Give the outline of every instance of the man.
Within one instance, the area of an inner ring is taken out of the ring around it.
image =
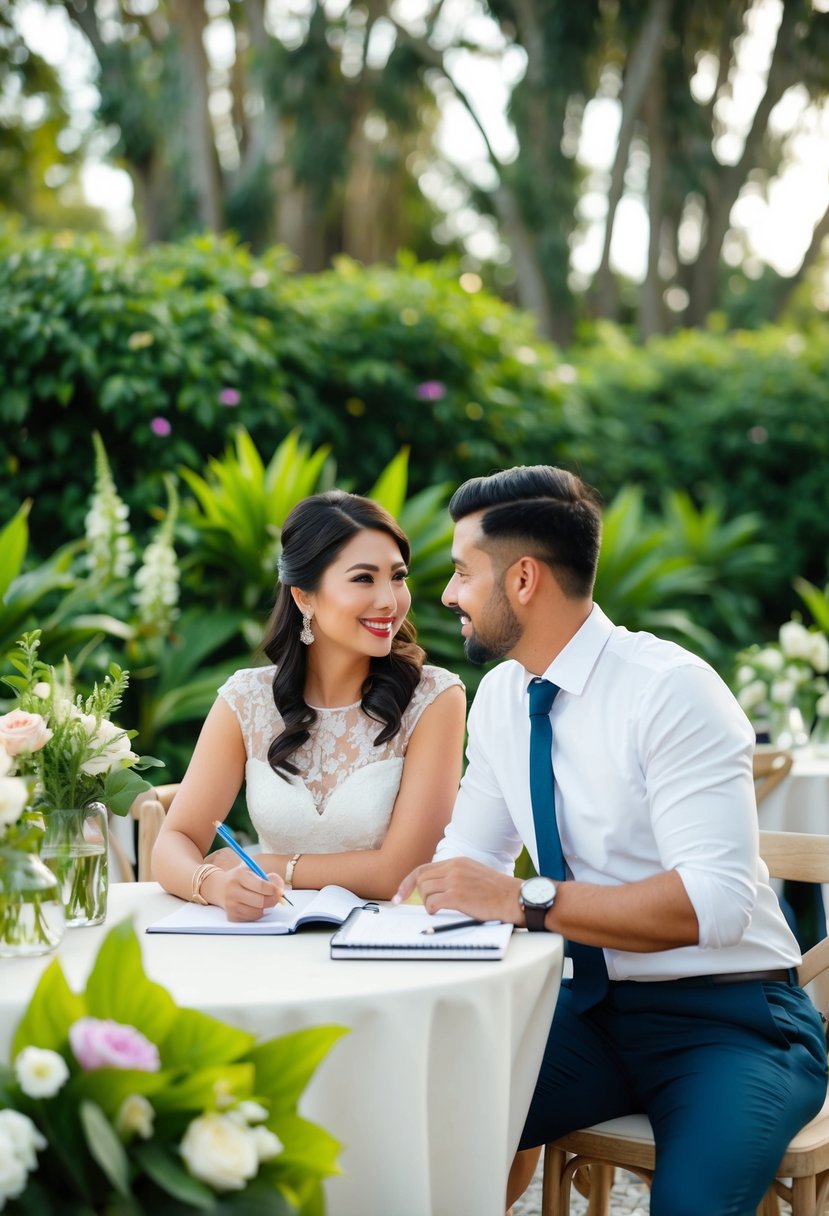
[[[412,872],[395,898],[406,898],[416,885],[429,912],[445,907],[562,934],[571,942],[575,975],[562,988],[520,1148],[531,1149],[583,1125],[646,1110],[655,1131],[657,1168],[649,1208],[654,1216],[747,1216],[754,1213],[792,1135],[820,1109],[826,1090],[826,1056],[820,1018],[792,975],[800,957],[758,855],[758,828],[751,765],[754,734],[727,687],[706,663],[672,643],[614,626],[591,599],[600,541],[600,510],[593,490],[565,470],[534,465],[467,481],[452,498],[455,572],[442,598],[460,616],[467,655],[476,662],[508,658],[484,677],[470,713],[468,762],[451,821],[433,862]],[[518,1155],[511,1179],[510,1203],[527,1183],[538,1154]],[[523,841],[542,877],[523,884],[511,874]]]

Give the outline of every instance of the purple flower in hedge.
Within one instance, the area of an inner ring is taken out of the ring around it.
[[[152,431],[156,436],[163,437],[169,436],[172,430],[172,426],[168,419],[161,416],[156,416],[151,420],[150,427]]]
[[[433,380],[423,382],[418,385],[416,392],[417,398],[421,400],[434,401],[441,400],[446,394],[446,385],[439,381]]]
[[[225,387],[220,392],[218,396],[219,403],[223,406],[231,408],[238,406],[241,400],[241,394],[237,389],[230,387]]]

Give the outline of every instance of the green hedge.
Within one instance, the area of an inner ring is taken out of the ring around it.
[[[0,229],[0,467],[0,521],[10,518],[24,496],[35,499],[31,517],[33,549],[42,556],[79,531],[92,477],[90,433],[100,430],[119,485],[125,486],[137,521],[163,496],[159,476],[183,463],[196,470],[223,451],[236,423],[245,426],[265,458],[293,427],[312,445],[332,443],[340,483],[364,491],[403,444],[410,445],[410,482],[413,492],[445,479],[450,483],[512,463],[551,461],[579,470],[609,501],[624,484],[638,483],[654,508],[670,488],[686,488],[699,504],[720,501],[728,517],[756,510],[779,557],[764,609],[770,628],[797,606],[790,582],[797,574],[824,583],[829,549],[829,340],[825,322],[803,335],[772,329],[748,333],[682,332],[637,348],[619,330],[601,326],[591,341],[565,354],[535,337],[530,318],[484,292],[465,292],[452,265],[418,265],[404,256],[397,267],[362,268],[345,260],[323,275],[299,277],[278,249],[259,259],[228,239],[198,238],[129,255],[97,238]]]

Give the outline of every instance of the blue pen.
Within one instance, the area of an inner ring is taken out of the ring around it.
[[[219,821],[214,821],[214,826],[217,834],[241,859],[257,876],[268,882],[268,876],[251,856],[237,843],[229,829]],[[293,906],[291,902],[284,894],[281,901]]]

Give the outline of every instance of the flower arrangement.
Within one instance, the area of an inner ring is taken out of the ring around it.
[[[142,1211],[164,1216],[193,1209],[219,1213],[319,1214],[323,1209],[322,1179],[337,1171],[338,1144],[323,1129],[299,1117],[296,1104],[313,1072],[345,1028],[321,1026],[257,1044],[254,1036],[196,1011],[177,1007],[170,994],[144,974],[138,938],[128,920],[111,929],[102,944],[82,994],[71,991],[56,960],[46,969],[13,1038],[10,1066],[0,1066],[0,1211],[17,1214],[135,1216]]]
[[[51,808],[80,808],[93,801],[103,802],[114,814],[127,814],[136,796],[151,787],[136,770],[161,764],[152,757],[140,757],[131,750],[130,743],[136,732],[122,729],[113,723],[110,716],[120,704],[128,682],[128,673],[113,665],[101,684],[97,684],[87,698],[74,693],[71,669],[66,661],[60,671],[38,660],[40,630],[23,635],[10,659],[18,674],[4,677],[3,682],[17,694],[11,710],[0,717],[0,748],[7,758],[5,780],[17,783],[5,788],[11,817],[11,804],[20,799],[25,785],[29,804],[47,814]]]
[[[780,627],[778,641],[764,646],[755,645],[740,652],[737,656],[735,691],[741,706],[753,718],[764,716],[771,717],[795,704],[800,708],[807,733],[817,719],[829,718],[829,638],[819,629],[806,627],[795,617]]]

